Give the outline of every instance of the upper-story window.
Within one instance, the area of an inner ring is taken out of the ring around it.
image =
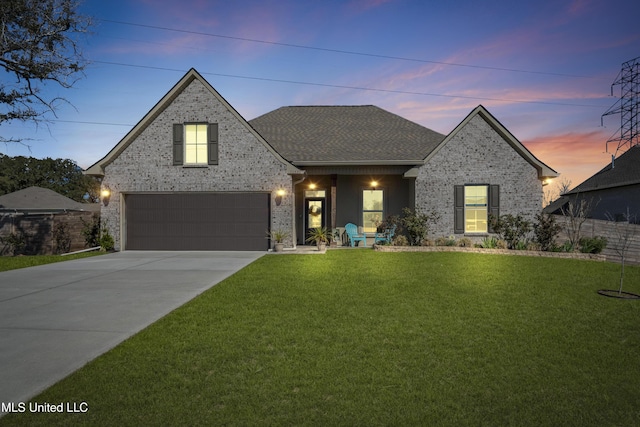
[[[207,147],[208,144],[207,131],[208,124],[188,124],[184,125],[185,138],[184,141],[184,150],[185,154],[184,159],[184,164],[208,164]]]
[[[218,165],[218,125],[215,123],[188,123],[186,124],[173,124],[173,165]]]

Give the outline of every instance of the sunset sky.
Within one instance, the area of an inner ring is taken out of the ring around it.
[[[606,116],[601,127],[601,117],[617,100],[621,89],[615,85],[613,98],[609,93],[623,63],[640,56],[640,3],[636,0],[547,0],[524,2],[518,0],[445,2],[409,0],[293,1],[125,0],[85,0],[80,11],[94,17],[93,33],[80,41],[90,65],[72,90],[46,89],[67,99],[73,106],[63,105],[49,127],[17,122],[1,125],[2,136],[27,138],[28,148],[20,144],[0,145],[2,154],[74,159],[81,167],[88,167],[106,154],[192,66],[248,121],[283,105],[375,105],[447,135],[478,103],[483,105],[540,159],[576,185],[611,161],[604,144],[620,128],[620,116]],[[3,81],[11,77],[3,72]]]

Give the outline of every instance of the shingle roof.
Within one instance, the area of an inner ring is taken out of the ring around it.
[[[249,121],[250,125],[279,153],[286,159],[295,164],[332,163],[373,163],[377,162],[392,163],[396,162],[409,164],[424,159],[446,136],[375,106],[293,106],[280,108]]]
[[[613,167],[611,163],[567,193],[565,194],[572,194],[609,188],[640,183],[640,146],[636,145],[615,159]]]
[[[71,211],[90,210],[92,211],[99,210],[99,204],[80,203],[49,189],[33,186],[22,190],[0,196],[0,210],[35,211]]]

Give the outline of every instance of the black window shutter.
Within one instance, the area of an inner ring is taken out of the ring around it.
[[[489,214],[498,219],[500,215],[500,198],[499,185],[489,185]],[[491,222],[489,222],[489,232],[494,232],[491,226]]]
[[[213,123],[208,125],[208,164],[213,165],[218,165],[218,123]]]
[[[173,165],[182,165],[184,162],[183,133],[183,124],[173,124]]]
[[[454,188],[454,234],[460,234],[464,233],[464,185],[455,185]]]

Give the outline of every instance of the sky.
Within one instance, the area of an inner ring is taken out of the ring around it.
[[[159,101],[190,68],[195,68],[247,121],[285,105],[375,105],[446,135],[481,103],[539,159],[561,174],[555,182],[570,181],[574,187],[606,165],[617,145],[605,144],[619,133],[620,115],[601,116],[615,104],[621,94],[619,85],[614,85],[623,63],[640,56],[640,3],[636,0],[543,0],[528,3],[520,0],[457,1],[407,0],[349,0],[345,1],[279,0],[252,1],[204,0],[85,0],[78,11],[93,18],[92,32],[78,41],[89,63],[83,78],[68,90],[49,85],[42,93],[64,97],[70,103],[61,105],[48,125],[16,122],[0,125],[1,136],[26,139],[23,144],[0,144],[1,154],[72,159],[85,169],[100,159]],[[3,81],[11,77],[2,72]]]

